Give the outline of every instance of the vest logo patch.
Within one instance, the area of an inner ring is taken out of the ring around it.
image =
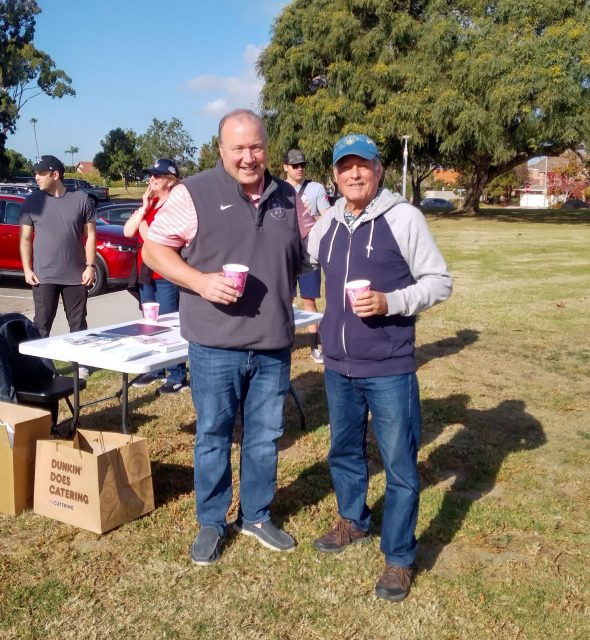
[[[286,219],[287,212],[283,205],[282,201],[278,199],[272,198],[268,202],[268,207],[267,211],[270,216],[275,219],[280,221]]]

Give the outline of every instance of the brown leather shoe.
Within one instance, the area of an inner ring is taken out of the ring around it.
[[[349,520],[344,519],[340,519],[332,529],[322,536],[314,541],[314,545],[315,549],[322,552],[335,553],[341,552],[346,545],[366,542],[370,540],[370,533],[355,528]]]
[[[402,567],[398,565],[390,564],[386,564],[384,572],[376,585],[375,591],[377,596],[391,601],[403,601],[409,593],[414,571],[412,567]]]

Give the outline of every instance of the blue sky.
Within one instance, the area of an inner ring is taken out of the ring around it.
[[[101,149],[100,142],[111,129],[118,127],[144,133],[154,118],[169,120],[173,117],[179,118],[198,146],[210,140],[222,115],[234,107],[255,107],[262,82],[255,74],[254,65],[259,52],[269,41],[273,20],[289,2],[285,0],[178,0],[168,3],[152,0],[85,0],[74,2],[63,0],[37,0],[42,12],[37,18],[35,46],[49,54],[57,65],[70,76],[77,95],[54,100],[42,94],[22,108],[15,135],[8,135],[7,146],[32,160],[37,155],[31,117],[38,120],[36,127],[40,154],[54,154],[68,164],[70,157],[64,150],[74,145],[80,149],[74,160],[91,160]]]

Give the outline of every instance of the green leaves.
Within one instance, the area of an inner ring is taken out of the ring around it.
[[[477,191],[491,179],[540,152],[555,154],[590,138],[590,6],[578,0],[525,0],[466,0],[450,3],[446,0],[401,1],[381,0],[294,0],[275,22],[271,43],[259,59],[258,69],[265,79],[262,100],[263,112],[270,128],[271,157],[277,161],[287,147],[298,146],[305,152],[314,176],[329,172],[331,147],[342,134],[352,130],[368,133],[379,142],[385,165],[401,166],[400,137],[410,135],[410,166],[428,169],[433,163],[460,168],[472,174],[471,183]],[[480,191],[467,194],[466,205],[476,209]],[[413,176],[417,181],[424,171]]]

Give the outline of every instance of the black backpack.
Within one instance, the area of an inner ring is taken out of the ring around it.
[[[49,381],[56,375],[56,369],[51,360],[22,354],[18,351],[21,342],[41,338],[39,332],[30,320],[24,315],[17,313],[0,314],[0,400],[16,402],[16,390],[25,387],[30,387],[32,382],[41,384]]]

